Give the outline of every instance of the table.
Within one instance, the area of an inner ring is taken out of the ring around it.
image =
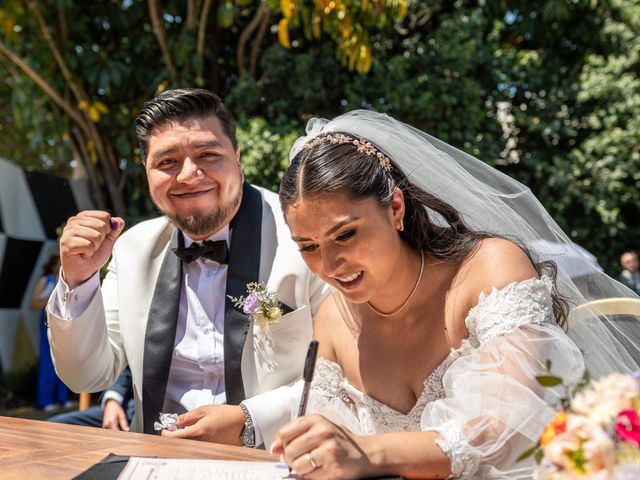
[[[0,416],[0,477],[4,480],[27,480],[31,479],[68,480],[95,464],[110,453],[119,455],[140,456],[258,461],[276,461],[278,459],[263,451],[190,440],[165,438],[161,436],[108,430],[103,429]]]

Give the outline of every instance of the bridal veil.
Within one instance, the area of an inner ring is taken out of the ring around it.
[[[537,261],[554,260],[558,266],[557,285],[559,292],[567,298],[572,308],[597,299],[617,297],[639,298],[634,292],[606,275],[570,240],[527,187],[479,160],[415,128],[380,113],[364,110],[356,110],[329,120],[314,118],[308,122],[306,135],[297,140],[289,156],[293,158],[310,139],[322,133],[342,132],[367,139],[391,158],[416,185],[451,205],[458,210],[469,227],[513,239],[528,247]],[[625,372],[637,370],[640,357],[640,341],[619,328],[615,320],[591,310],[585,315],[568,315],[568,334],[583,352],[587,369],[593,378],[615,371]]]

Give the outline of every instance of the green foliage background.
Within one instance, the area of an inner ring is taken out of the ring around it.
[[[638,247],[640,208],[640,2],[636,0],[500,0],[408,1],[408,14],[401,18],[395,5],[377,23],[365,23],[374,63],[367,75],[350,71],[338,60],[334,23],[314,39],[303,16],[288,32],[292,48],[284,49],[277,39],[282,2],[250,0],[212,1],[210,16],[198,18],[205,31],[204,51],[198,55],[198,21],[190,28],[188,6],[200,13],[203,1],[102,0],[94,2],[74,2],[70,0],[6,0],[0,8],[1,41],[39,73],[61,96],[77,106],[73,90],[55,62],[30,5],[38,4],[74,79],[86,92],[90,106],[100,102],[109,108],[94,124],[100,137],[113,151],[116,192],[110,191],[103,157],[95,158],[96,192],[102,192],[103,208],[118,209],[114,197],[120,194],[130,223],[155,214],[147,196],[145,174],[138,160],[132,120],[144,101],[167,87],[199,85],[219,92],[237,117],[242,160],[248,180],[275,190],[288,160],[288,150],[311,116],[331,117],[354,108],[369,108],[388,113],[479,157],[529,186],[572,239],[593,252],[610,274],[618,273],[617,256],[623,248]],[[86,140],[66,113],[11,60],[0,52],[0,92],[6,101],[0,103],[0,154],[26,167],[71,176],[79,162],[72,144]],[[167,66],[148,12],[151,2],[160,7],[167,52],[176,76]],[[343,1],[357,21],[364,1]],[[254,18],[267,25],[263,37],[248,28]],[[311,1],[300,0],[297,4],[311,6]],[[254,66],[248,59],[255,52]],[[247,48],[244,58],[237,54]]]

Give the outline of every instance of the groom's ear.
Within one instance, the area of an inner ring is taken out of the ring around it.
[[[405,218],[405,206],[404,195],[401,189],[395,186],[389,207],[391,216],[393,217],[394,224]]]

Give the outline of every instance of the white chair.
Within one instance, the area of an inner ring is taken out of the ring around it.
[[[586,316],[594,314],[608,316],[616,315],[635,316],[640,318],[640,299],[620,297],[622,298],[609,298],[592,301],[578,306],[571,310],[570,314],[570,318],[576,320],[584,319]]]
[[[640,352],[637,345],[640,345],[640,299],[628,298],[609,298],[592,301],[578,306],[571,310],[569,317],[570,321],[580,321],[595,314],[608,319],[603,323],[611,333],[627,350],[636,363],[640,366]]]

